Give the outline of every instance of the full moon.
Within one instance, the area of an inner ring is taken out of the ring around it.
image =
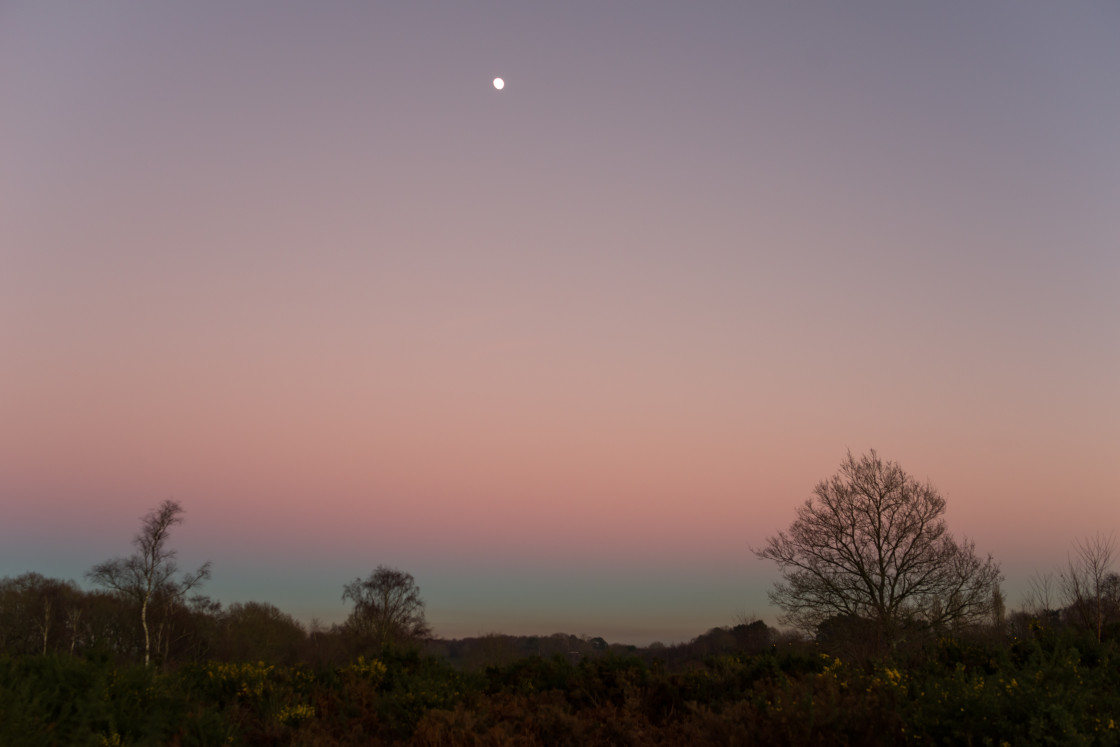
[[[505,83],[502,78],[498,77],[493,80],[493,85],[495,89],[500,90],[504,89]]]

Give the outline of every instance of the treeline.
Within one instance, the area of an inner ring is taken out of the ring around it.
[[[308,627],[268,602],[243,602],[224,606],[199,595],[189,600],[163,599],[157,594],[149,609],[153,662],[163,668],[209,661],[236,663],[265,661],[277,665],[340,666],[360,656],[372,657],[380,654],[385,644],[351,623]],[[117,664],[142,663],[145,655],[137,604],[119,593],[83,590],[75,583],[30,573],[0,579],[0,655],[17,656],[57,654],[111,661]],[[795,634],[778,631],[758,620],[712,629],[686,643],[640,647],[609,642],[602,638],[560,633],[544,636],[516,636],[497,633],[460,639],[417,637],[392,642],[444,660],[457,670],[472,671],[529,658],[568,658],[573,661],[610,654],[633,656],[678,669],[718,654],[762,652],[775,643],[799,639]]]
[[[200,594],[211,566],[183,574],[168,541],[170,529],[182,521],[182,507],[168,500],[144,517],[131,554],[99,563],[86,576],[96,589],[32,573],[0,580],[0,745],[373,745],[403,743],[431,745],[741,745],[1048,744],[1120,745],[1120,576],[1113,569],[1115,538],[1101,535],[1074,545],[1066,569],[1034,577],[1021,609],[1009,613],[1000,589],[998,564],[946,533],[942,498],[872,452],[858,461],[850,455],[838,477],[822,483],[786,533],[777,534],[758,555],[778,561],[784,578],[771,596],[799,631],[778,631],[755,619],[712,629],[684,644],[634,647],[586,636],[486,636],[448,641],[431,634],[419,588],[410,574],[383,566],[340,587],[351,612],[342,624],[306,627],[269,602],[222,605]]]
[[[487,635],[450,641],[427,634],[417,606],[401,628],[374,601],[389,591],[422,604],[410,575],[383,568],[346,586],[356,598],[352,615],[341,625],[307,627],[269,602],[220,605],[201,596],[153,593],[146,604],[150,646],[146,646],[137,597],[120,591],[84,590],[75,583],[31,573],[0,580],[0,744],[9,745],[506,745],[706,745],[885,745],[937,742],[948,744],[1120,744],[1120,587],[1109,570],[1094,589],[1050,608],[1063,597],[1063,577],[1036,576],[1023,609],[1008,613],[998,603],[990,620],[947,632],[918,627],[885,652],[875,645],[871,621],[834,616],[810,638],[750,620],[711,629],[685,643],[639,647],[611,643],[600,637]]]
[[[181,574],[169,542],[171,528],[182,522],[183,508],[175,501],[165,501],[142,518],[141,529],[133,539],[134,553],[95,564],[86,577],[102,590],[85,591],[74,582],[48,578],[34,572],[0,580],[0,655],[18,656],[60,654],[105,660],[118,664],[138,662],[165,667],[208,661],[233,663],[265,661],[282,666],[338,667],[361,657],[373,657],[392,647],[414,647],[464,670],[504,664],[531,656],[579,658],[607,653],[638,654],[637,647],[608,644],[604,639],[566,635],[519,637],[496,634],[454,641],[435,638],[424,616],[425,603],[411,574],[381,565],[367,576],[342,585],[342,599],[353,606],[344,623],[326,628],[314,624],[310,630],[272,604],[261,602],[234,603],[225,608],[200,593],[200,585],[211,576],[208,562],[192,573]],[[725,629],[715,628],[686,646],[652,646],[644,653],[674,664],[726,651],[760,651],[771,643],[774,632],[759,620]]]
[[[348,622],[339,625],[307,627],[269,602],[247,602],[222,605],[198,594],[191,599],[166,598],[156,593],[148,610],[154,662],[165,667],[204,661],[239,662],[265,661],[280,665],[337,666],[360,656],[377,656],[387,642]],[[576,663],[582,658],[608,654],[633,656],[677,669],[723,654],[757,653],[774,646],[808,641],[833,654],[864,660],[878,654],[868,621],[837,616],[823,622],[811,640],[792,631],[780,631],[757,620],[713,628],[685,643],[640,647],[609,642],[602,638],[558,633],[547,636],[516,636],[497,633],[455,640],[431,636],[404,638],[393,643],[414,645],[423,653],[446,660],[457,669],[472,670],[533,657],[569,657]],[[0,655],[52,654],[104,658],[120,664],[144,661],[143,636],[136,602],[121,593],[82,589],[73,581],[50,578],[34,572],[0,579]],[[1104,641],[1120,639],[1120,575],[1105,573],[1099,596],[1074,596],[1063,605],[1057,582],[1046,576],[1036,576],[1022,608],[1011,613],[999,608],[990,623],[962,631],[972,639],[1000,640],[1027,639],[1037,626],[1066,635],[1086,634]],[[936,637],[929,632],[899,646],[920,647]]]
[[[47,578],[35,572],[0,580],[0,653],[12,656],[59,653],[82,657],[108,659],[119,664],[144,661],[144,643],[138,608],[134,602],[119,593],[82,589],[74,582]],[[226,607],[200,596],[188,601],[164,600],[157,594],[150,608],[151,645],[158,663],[171,665],[191,661],[264,659],[285,664],[308,660],[313,648],[308,631],[294,618],[270,604],[253,602],[232,604]]]
[[[97,651],[72,655],[63,647],[24,655],[0,654],[0,744],[9,745],[539,745],[693,745],[1120,744],[1120,640],[1112,627],[1102,642],[1082,627],[1030,619],[1024,637],[990,628],[909,644],[888,655],[862,659],[836,656],[827,645],[807,640],[764,643],[765,624],[757,623],[714,629],[686,644],[628,650],[583,637],[561,635],[538,637],[486,636],[472,640],[434,642],[442,651],[392,643],[370,658],[360,654],[345,661],[346,636],[342,629],[258,642],[298,661],[246,660],[242,649],[229,662],[207,657],[145,667],[137,646],[129,663]],[[241,633],[277,631],[281,626],[242,627]],[[544,651],[582,646],[584,650],[545,655]]]

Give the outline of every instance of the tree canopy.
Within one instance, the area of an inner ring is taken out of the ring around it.
[[[978,621],[991,614],[994,594],[1002,577],[998,564],[990,557],[978,557],[973,542],[954,540],[943,518],[945,499],[928,483],[920,483],[894,462],[882,460],[873,449],[858,459],[849,452],[838,473],[816,485],[812,496],[797,510],[797,517],[788,530],[770,538],[756,556],[777,563],[784,579],[770,592],[770,600],[786,612],[780,621],[814,633],[824,621],[840,616],[871,621],[883,643],[892,643],[904,629],[916,625],[936,627]]]
[[[345,625],[354,633],[380,647],[428,637],[431,633],[424,614],[424,604],[417,585],[412,575],[394,568],[380,566],[364,580],[358,578],[344,586],[343,600],[351,600],[355,606]]]

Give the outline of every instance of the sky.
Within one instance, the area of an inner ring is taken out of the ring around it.
[[[750,616],[778,622],[766,595],[778,570],[753,556],[847,455],[873,448],[946,496],[948,527],[1002,563],[1010,605],[1018,604],[1032,574],[1057,569],[1075,540],[1120,527],[1120,4],[1105,2],[590,2],[414,2],[255,0],[168,3],[7,0],[0,13],[0,577],[31,571],[79,581],[93,564],[128,552],[142,515],[167,498],[182,503],[186,519],[171,538],[184,567],[213,561],[207,592],[220,602],[268,601],[306,622],[344,620],[342,585],[385,564],[414,574],[437,635],[575,633],[622,642],[679,641]]]

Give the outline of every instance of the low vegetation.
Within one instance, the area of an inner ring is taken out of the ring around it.
[[[758,554],[777,563],[784,576],[772,596],[798,631],[778,631],[755,619],[712,629],[687,643],[639,648],[568,635],[517,637],[497,634],[455,641],[432,637],[419,588],[410,574],[384,566],[341,587],[353,610],[342,625],[309,629],[270,603],[250,602],[222,606],[197,593],[211,571],[208,563],[188,575],[179,572],[168,534],[183,519],[180,505],[168,501],[144,517],[133,555],[99,564],[87,575],[100,591],[32,573],[0,580],[0,745],[116,746],[131,745],[544,745],[1120,745],[1120,577],[1112,569],[1115,541],[1105,534],[1077,543],[1059,577],[1036,575],[1022,609],[1008,614],[999,585],[999,566],[948,534],[941,517],[945,501],[873,452],[857,461],[851,454],[836,478],[820,484],[788,532],[777,535]]]
[[[846,660],[809,641],[770,644],[757,651],[739,646],[699,659],[691,655],[719,641],[736,641],[731,629],[716,629],[687,645],[622,651],[616,646],[580,654],[532,655],[497,664],[464,665],[416,646],[386,648],[377,657],[355,656],[347,662],[187,661],[156,668],[99,654],[78,656],[63,652],[0,655],[0,743],[7,745],[371,745],[405,743],[424,745],[623,745],[740,744],[744,745],[1051,744],[1113,745],[1120,743],[1120,652],[1114,627],[1103,642],[1070,626],[1053,626],[1027,619],[1023,636],[942,638],[883,659]]]

